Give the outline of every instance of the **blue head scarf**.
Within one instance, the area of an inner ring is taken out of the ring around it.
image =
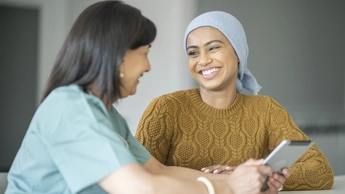
[[[236,89],[239,93],[243,87],[244,88],[252,92],[257,95],[261,88],[261,87],[257,82],[255,78],[247,68],[248,48],[245,32],[242,25],[235,17],[228,13],[220,11],[211,11],[200,15],[191,21],[187,28],[185,32],[184,39],[184,49],[187,55],[186,45],[187,43],[187,38],[190,33],[194,30],[200,27],[208,26],[213,27],[217,29],[222,32],[232,45],[240,61],[239,66],[238,74],[236,84]]]

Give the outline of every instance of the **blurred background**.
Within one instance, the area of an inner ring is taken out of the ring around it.
[[[242,23],[247,35],[249,50],[248,67],[263,88],[260,95],[269,95],[286,108],[299,127],[314,140],[328,158],[336,175],[345,174],[345,82],[345,0],[314,0],[286,1],[265,0],[259,1],[237,0],[128,0],[125,2],[138,8],[157,25],[158,34],[149,54],[152,70],[142,78],[136,95],[119,101],[115,106],[127,120],[133,135],[143,112],[152,99],[166,93],[198,86],[189,75],[186,57],[183,50],[183,41],[184,31],[190,21],[196,16],[207,11],[219,10],[231,13]],[[41,94],[56,56],[75,19],[86,7],[99,0],[0,0],[0,163],[0,172],[8,171],[39,102]]]

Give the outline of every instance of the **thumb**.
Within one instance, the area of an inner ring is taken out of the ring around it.
[[[244,163],[242,164],[247,165],[262,165],[263,161],[263,159],[256,160],[254,159],[250,159],[248,160]]]

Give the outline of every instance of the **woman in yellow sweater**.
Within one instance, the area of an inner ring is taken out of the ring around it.
[[[136,133],[136,138],[148,149],[150,153],[162,163],[171,166],[181,166],[216,173],[223,172],[239,165],[250,158],[263,158],[268,154],[284,139],[295,140],[310,140],[307,136],[298,128],[285,109],[273,99],[267,96],[256,95],[261,88],[254,77],[247,68],[248,47],[244,30],[240,22],[233,16],[224,12],[214,11],[205,13],[195,18],[186,29],[184,41],[184,47],[188,57],[188,64],[191,75],[198,83],[200,87],[175,92],[161,96],[153,100],[144,112]],[[334,179],[332,168],[324,155],[315,144],[290,168],[291,175],[284,184],[284,190],[298,190],[331,189]],[[253,92],[253,96],[244,95],[240,93],[242,87]],[[220,168],[212,166],[221,164]]]

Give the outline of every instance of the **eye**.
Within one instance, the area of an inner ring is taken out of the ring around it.
[[[216,50],[220,48],[220,46],[212,46],[208,49],[211,51]]]
[[[194,56],[198,54],[196,51],[188,51],[188,55],[190,56]]]

